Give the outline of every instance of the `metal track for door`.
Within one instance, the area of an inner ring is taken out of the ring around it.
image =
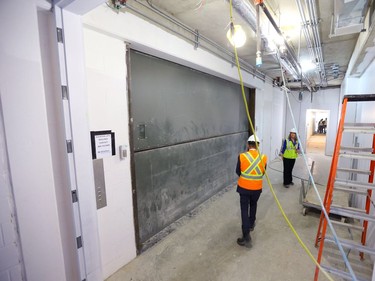
[[[70,190],[72,197],[72,207],[74,216],[75,228],[76,247],[79,265],[80,280],[85,281],[87,275],[85,265],[85,260],[83,248],[84,246],[84,242],[82,238],[82,230],[79,203],[79,193],[76,178],[77,180],[76,170],[74,160],[74,147],[72,138],[71,117],[71,113],[69,95],[69,87],[67,79],[66,61],[64,39],[64,34],[62,16],[62,11],[59,7],[55,5],[54,8],[56,28],[58,47],[61,89],[61,105],[63,109],[64,129],[67,153],[66,157],[68,174],[69,178]]]

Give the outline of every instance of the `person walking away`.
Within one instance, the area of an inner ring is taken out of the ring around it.
[[[318,133],[323,133],[323,119],[321,119],[318,123]]]
[[[257,210],[257,203],[262,191],[262,180],[265,172],[267,161],[267,155],[259,154],[256,148],[256,141],[259,148],[259,140],[253,135],[248,138],[247,147],[248,151],[240,154],[237,163],[236,172],[239,177],[238,181],[237,190],[240,196],[240,203],[242,227],[242,237],[237,239],[237,243],[241,246],[248,246],[251,240],[250,231],[254,230]]]
[[[322,123],[323,133],[326,134],[327,122],[327,118],[325,118],[325,121],[324,119]]]
[[[292,172],[296,159],[297,158],[300,151],[300,147],[297,138],[296,134],[296,130],[297,129],[293,128],[290,131],[289,136],[285,139],[283,141],[281,149],[280,154],[283,160],[283,184],[286,189],[290,186],[288,185],[294,185],[293,180]]]

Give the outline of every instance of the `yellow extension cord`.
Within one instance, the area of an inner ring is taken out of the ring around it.
[[[271,183],[266,169],[264,169],[266,178],[271,191],[279,209],[288,225],[291,230],[297,239],[302,248],[305,250],[308,255],[316,265],[330,281],[335,281],[331,277],[320,265],[309,250],[300,237],[290,221],[284,211],[281,204],[276,195],[273,187]],[[235,56],[236,64],[240,81],[241,89],[244,102],[246,110],[248,120],[255,139],[258,139],[256,135],[254,127],[250,116],[247,102],[245,94],[243,81],[239,62],[236,45],[233,47]],[[233,24],[232,0],[230,0],[230,24],[234,25]],[[255,142],[257,151],[261,155],[257,142]],[[263,162],[262,163],[263,166]]]

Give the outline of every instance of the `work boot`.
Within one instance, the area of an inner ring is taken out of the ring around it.
[[[249,233],[245,233],[244,232],[243,237],[237,239],[237,244],[241,246],[246,246],[250,244],[251,238],[250,234]]]

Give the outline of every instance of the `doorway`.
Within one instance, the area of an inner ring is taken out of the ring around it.
[[[326,139],[328,123],[330,111],[328,110],[308,109],[306,113],[306,149],[307,153],[325,154],[326,146]]]

